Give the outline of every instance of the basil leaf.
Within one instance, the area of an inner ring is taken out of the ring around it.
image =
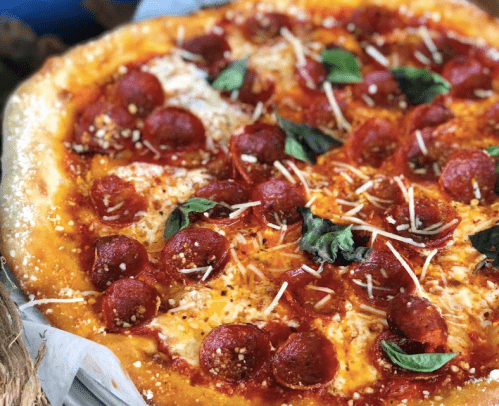
[[[239,89],[242,85],[247,72],[247,64],[248,58],[244,58],[246,59],[237,60],[233,62],[224,70],[220,74],[212,83],[212,87],[224,91],[231,91]]]
[[[303,161],[315,164],[317,156],[327,152],[333,146],[339,146],[343,144],[319,130],[310,126],[305,123],[295,123],[280,116],[276,113],[278,125],[286,133],[285,149],[285,153]]]
[[[314,261],[334,263],[340,253],[347,261],[365,262],[372,249],[362,246],[355,243],[351,230],[351,226],[343,225],[336,225],[331,221],[312,214],[310,209],[305,207],[297,208],[304,220],[302,232],[302,237],[300,241],[300,249],[314,255]]]
[[[334,83],[356,83],[362,81],[362,75],[359,68],[356,56],[347,51],[339,49],[326,49],[321,52],[321,56],[328,72],[327,80]]]
[[[384,340],[381,340],[381,346],[387,355],[393,363],[407,370],[418,372],[432,372],[438,369],[458,355],[457,353],[433,353],[411,354],[405,353],[397,344],[388,342]]]
[[[189,215],[191,212],[198,213],[202,213],[207,211],[216,206],[219,203],[203,198],[191,198],[183,203],[172,211],[167,220],[165,226],[164,238],[168,239],[181,230],[186,228],[189,224]]]
[[[499,146],[493,146],[488,148],[487,147],[486,152],[490,155],[494,157],[499,157]],[[494,191],[496,195],[499,195],[499,177],[498,175],[496,182]],[[497,171],[499,175],[499,161],[497,164]]]
[[[499,266],[499,226],[496,225],[489,228],[481,231],[475,234],[468,236],[474,248],[491,260],[493,260],[492,264],[495,268]]]
[[[415,105],[417,104],[428,103],[432,102],[436,95],[446,93],[450,90],[451,86],[452,85],[439,75],[426,69],[420,69],[412,67],[403,67],[392,69],[392,73],[397,80],[402,91],[406,96],[410,103]]]

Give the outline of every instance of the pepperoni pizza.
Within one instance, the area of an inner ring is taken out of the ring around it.
[[[114,351],[149,405],[383,405],[493,404],[499,402],[499,212],[497,161],[499,154],[499,23],[470,5],[441,0],[384,0],[380,2],[303,0],[241,1],[190,16],[162,18],[131,24],[52,59],[12,95],[5,115],[2,194],[1,251],[26,292],[53,325],[103,344]]]

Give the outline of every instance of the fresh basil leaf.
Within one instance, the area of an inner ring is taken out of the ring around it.
[[[493,146],[488,148],[487,147],[486,151],[488,154],[494,157],[499,157],[499,146]]]
[[[496,225],[489,228],[481,231],[469,236],[469,238],[474,248],[491,260],[493,259],[492,266],[497,267],[499,266],[499,226]]]
[[[499,157],[499,146],[493,146],[488,148],[487,147],[486,152],[490,155],[494,157]],[[496,182],[494,191],[496,195],[499,195],[499,177],[498,175]],[[499,175],[499,161],[497,164],[497,171]]]
[[[436,95],[446,93],[450,90],[451,86],[452,85],[439,75],[426,69],[420,69],[412,67],[403,67],[392,69],[392,73],[397,80],[402,91],[406,96],[409,101],[413,105],[432,102]]]
[[[397,344],[388,342],[384,340],[381,340],[381,345],[384,351],[393,363],[407,370],[418,372],[431,372],[435,371],[457,356],[457,353],[433,353],[411,354],[405,353]]]
[[[347,51],[339,49],[326,49],[321,52],[321,56],[328,72],[327,80],[334,83],[356,83],[362,81],[362,75],[360,71],[356,56]]]
[[[310,126],[305,123],[295,123],[280,116],[276,113],[278,126],[286,133],[285,149],[285,153],[303,161],[315,164],[317,156],[325,153],[333,146],[340,146],[342,143],[319,130]]]
[[[247,63],[248,59],[246,57],[245,59],[237,60],[233,62],[224,70],[220,74],[212,83],[212,87],[224,91],[231,91],[239,89],[242,85],[247,72]]]
[[[300,241],[300,249],[314,255],[314,261],[334,263],[340,253],[347,261],[365,262],[372,249],[362,246],[355,243],[351,230],[351,226],[334,224],[331,220],[325,219],[312,214],[310,209],[305,207],[301,207],[297,209],[303,217],[303,221],[302,237]]]
[[[167,220],[165,226],[164,238],[168,239],[181,230],[186,228],[189,224],[189,215],[191,212],[198,213],[202,213],[207,211],[216,206],[219,203],[203,198],[191,198],[180,205],[172,211]]]

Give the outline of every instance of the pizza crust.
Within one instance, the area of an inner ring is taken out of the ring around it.
[[[79,270],[79,264],[72,251],[79,247],[70,238],[75,232],[70,216],[60,204],[72,189],[72,181],[65,167],[68,163],[61,160],[65,153],[64,141],[78,113],[93,97],[101,84],[106,82],[120,66],[132,61],[141,60],[170,51],[176,40],[177,31],[180,26],[188,27],[188,36],[200,35],[224,14],[229,7],[245,10],[254,7],[256,1],[246,0],[228,6],[202,11],[192,16],[166,17],[126,25],[98,39],[77,47],[62,56],[50,58],[38,72],[20,86],[10,98],[5,112],[4,129],[4,152],[2,163],[4,170],[1,188],[1,228],[0,249],[25,292],[34,294],[38,297],[80,297],[81,293],[94,290],[94,286],[85,273]],[[107,346],[116,353],[142,394],[155,386],[155,395],[149,404],[166,405],[194,405],[207,402],[223,405],[257,405],[261,402],[236,396],[228,397],[210,387],[190,385],[188,378],[177,373],[165,370],[162,366],[172,362],[158,352],[156,341],[151,338],[99,333],[104,327],[95,309],[95,300],[89,300],[89,295],[83,303],[49,305],[52,313],[45,313],[50,322],[57,327],[93,340]],[[471,37],[482,38],[491,45],[499,46],[499,22],[475,7],[463,2],[416,0],[406,6],[415,13],[434,12],[453,30]],[[499,397],[499,383],[495,381],[480,381],[443,395],[441,402],[446,405],[459,405],[467,402],[484,405],[495,405]],[[278,9],[287,10],[292,6],[303,8],[309,7],[326,12],[331,8],[344,6],[355,7],[373,3],[395,8],[407,3],[400,0],[386,0],[379,2],[342,0],[333,3],[322,0],[268,2]],[[413,403],[420,405],[441,404],[438,399]],[[316,405],[314,401],[304,400],[293,405]],[[74,323],[74,320],[87,320],[87,323]],[[139,360],[142,367],[133,366]]]

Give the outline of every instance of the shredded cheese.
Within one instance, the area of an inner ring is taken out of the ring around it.
[[[419,292],[423,292],[422,288],[417,277],[410,267],[408,263],[404,260],[400,254],[393,246],[388,240],[386,243],[388,247],[399,261],[407,272],[411,278],[414,282],[416,287]]]
[[[319,278],[321,277],[320,273],[312,268],[305,264],[303,264],[300,268],[314,276]]]
[[[363,231],[368,231],[375,232],[386,237],[406,243],[415,246],[424,248],[426,244],[415,242],[413,239],[400,236],[383,230],[373,226],[366,223],[366,224],[355,226],[352,227],[352,230]],[[355,219],[358,220],[360,219]]]
[[[437,254],[438,250],[437,249],[433,249],[427,257],[422,268],[422,269],[419,280],[421,281],[425,278],[427,270],[433,257]]]
[[[289,160],[286,160],[286,162],[290,167],[293,171],[302,184],[304,188],[307,195],[307,197],[310,193],[310,189],[308,184],[302,172],[296,165],[293,161]]]
[[[295,53],[296,59],[296,65],[299,67],[306,65],[306,59],[303,45],[300,40],[291,33],[288,28],[284,27],[280,29],[280,33],[292,46]]]
[[[377,49],[371,45],[368,45],[365,49],[366,53],[369,55],[379,63],[385,67],[389,67],[390,63],[388,59]]]
[[[416,130],[415,133],[416,139],[422,153],[426,156],[428,155],[428,150],[424,142],[421,131],[420,130]]]
[[[85,298],[81,298],[61,299],[55,298],[51,299],[48,298],[44,299],[32,300],[18,307],[21,312],[27,308],[37,305],[43,304],[60,303],[72,303],[83,302]]]
[[[275,162],[274,160],[273,166],[279,170],[290,183],[295,184],[296,184],[296,180],[294,179],[290,173],[286,168],[280,161],[276,160]]]
[[[323,85],[324,90],[329,103],[335,116],[337,123],[338,128],[343,129],[350,132],[351,126],[350,124],[343,115],[339,106],[335,98],[331,83],[326,80]]]
[[[274,298],[270,305],[264,310],[264,314],[270,314],[277,306],[280,299],[284,293],[288,285],[288,281],[284,281],[276,296]]]

